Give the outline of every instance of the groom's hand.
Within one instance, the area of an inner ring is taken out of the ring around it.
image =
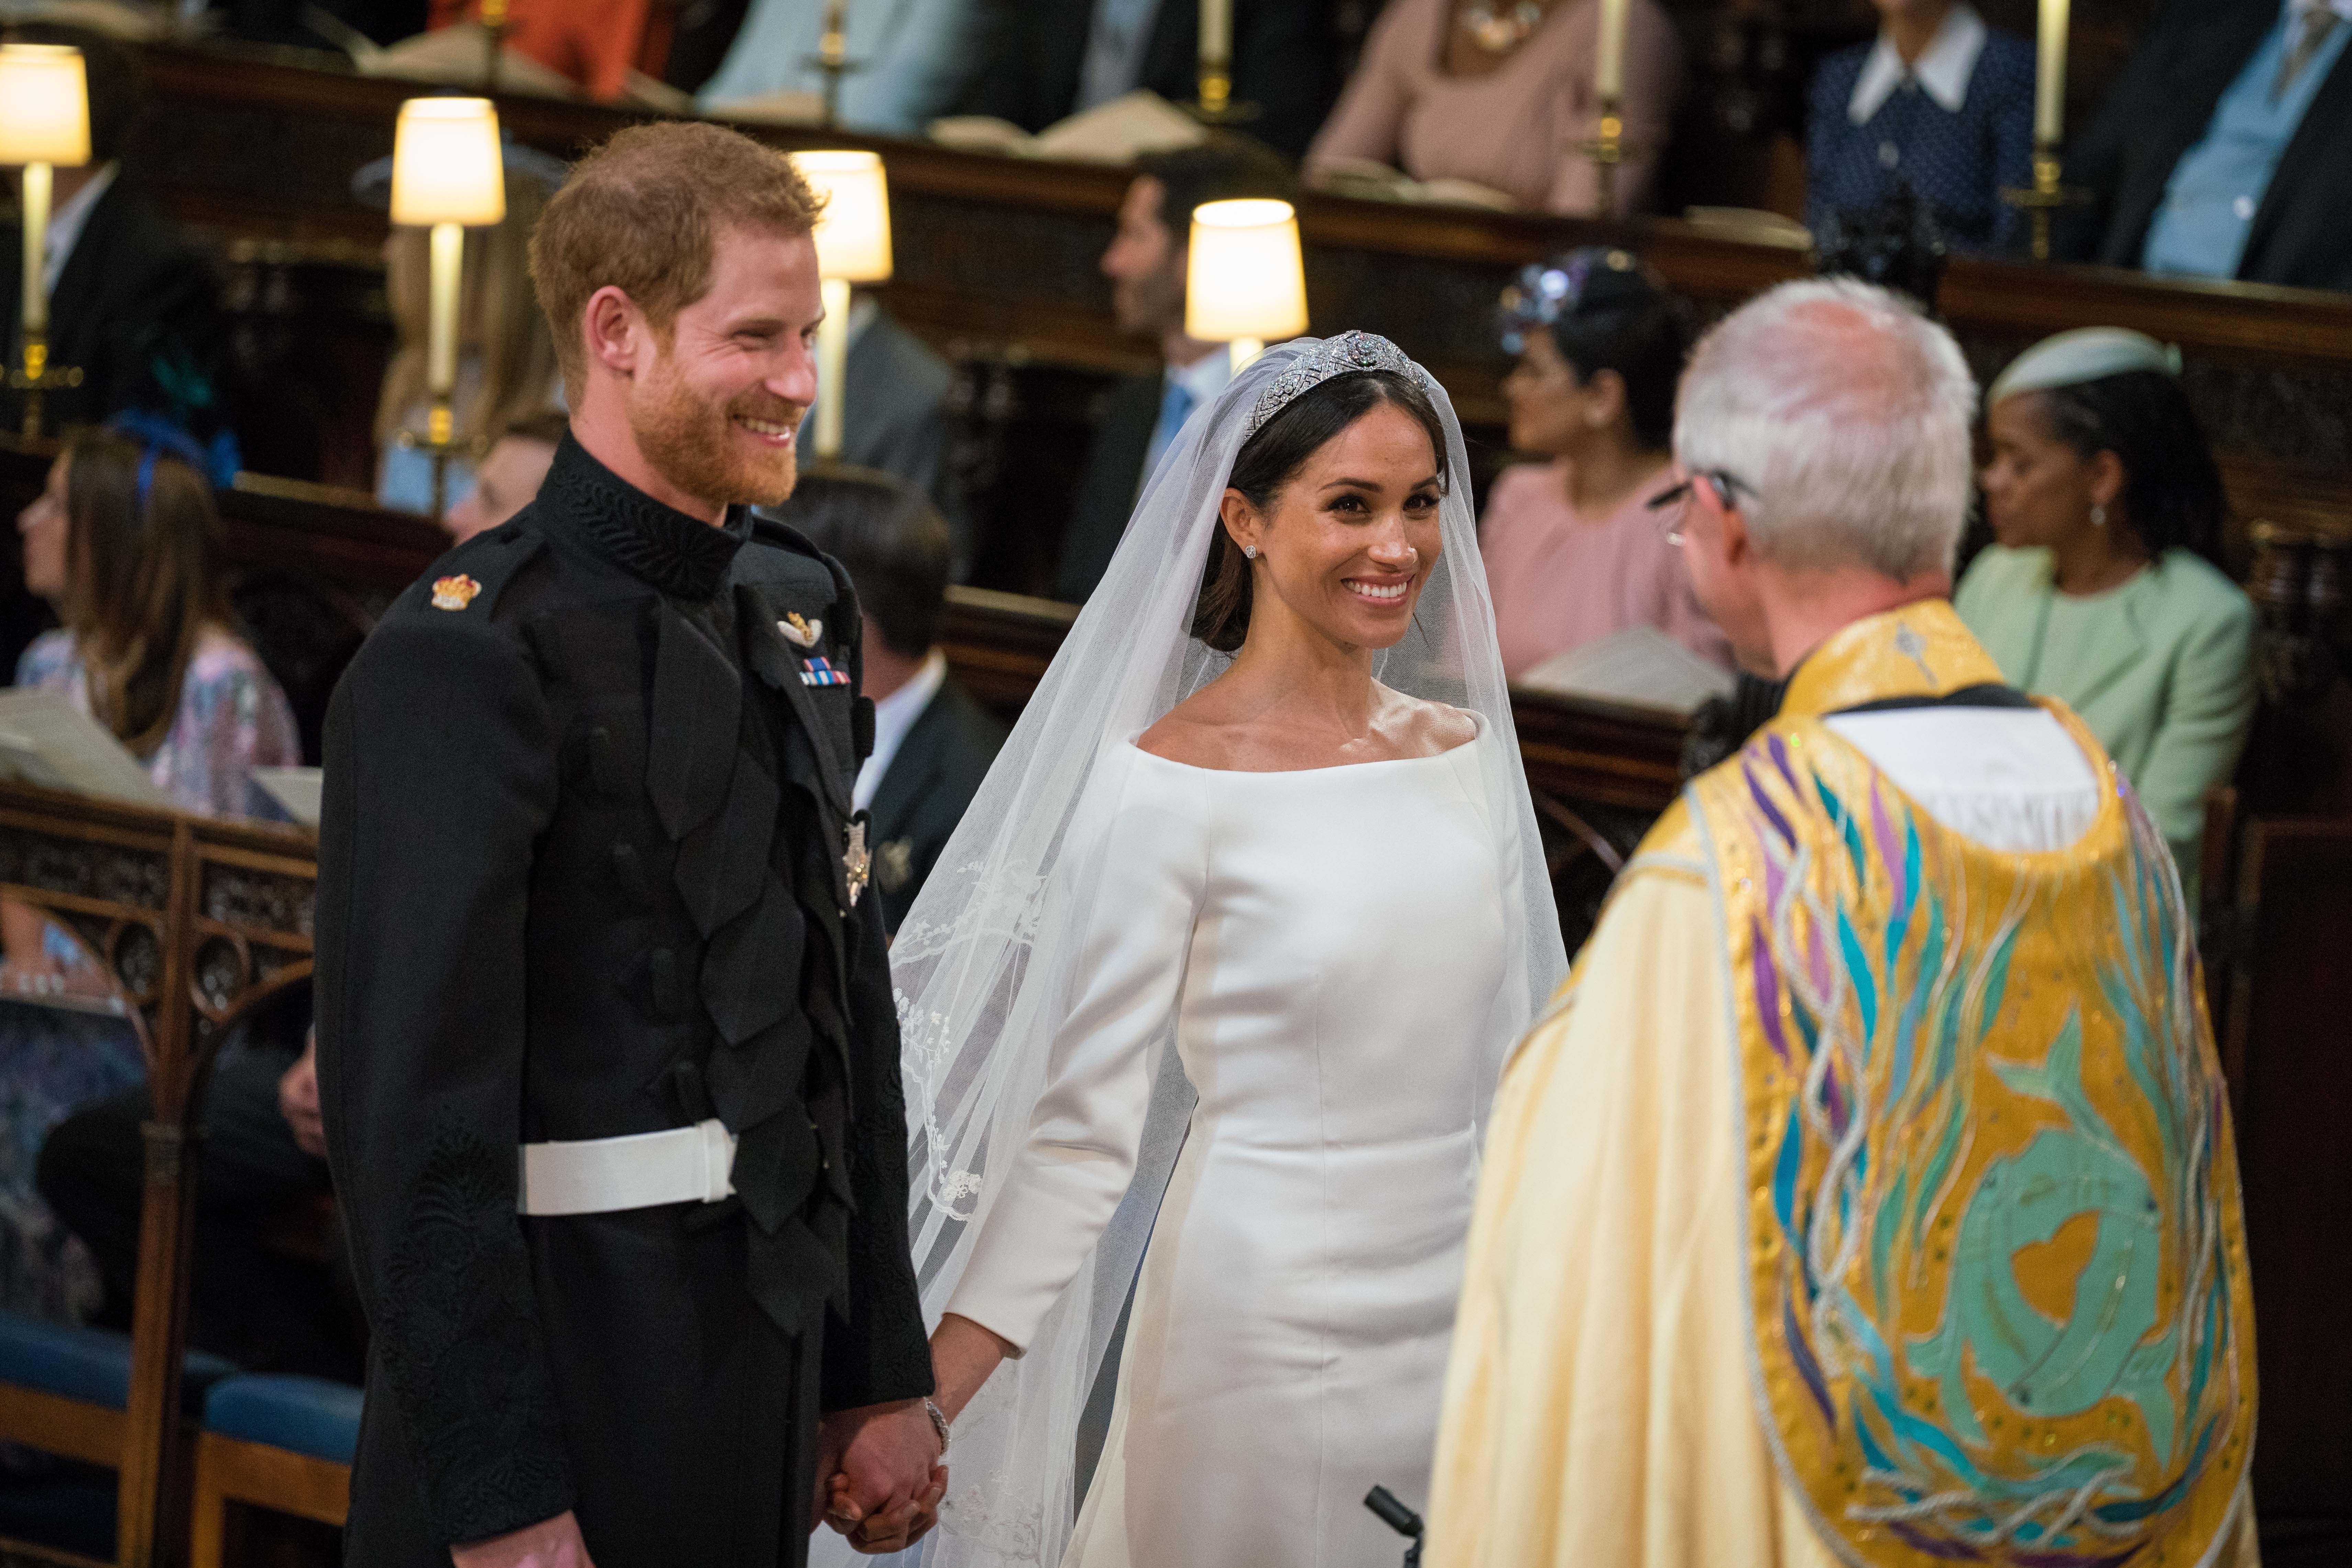
[[[938,1511],[948,1483],[948,1468],[943,1465],[935,1467],[926,1489],[904,1507],[874,1513],[851,1525],[847,1519],[858,1511],[848,1497],[845,1478],[836,1478],[837,1488],[828,1512],[836,1519],[835,1529],[845,1535],[855,1551],[868,1554],[892,1553],[905,1550],[922,1538],[936,1523]]]
[[[898,1551],[930,1529],[945,1483],[938,1436],[920,1399],[836,1412],[823,1417],[821,1453],[837,1454],[825,1513],[826,1521],[863,1552]]]

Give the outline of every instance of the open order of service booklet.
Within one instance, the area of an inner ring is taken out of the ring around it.
[[[28,689],[0,689],[0,779],[126,804],[169,810],[173,804],[153,782],[148,771],[108,730],[56,692]]]
[[[1688,717],[1710,698],[1730,693],[1737,679],[1732,672],[1695,653],[1664,631],[1643,624],[1557,655],[1519,677],[1513,684],[1523,689],[1570,696]]]

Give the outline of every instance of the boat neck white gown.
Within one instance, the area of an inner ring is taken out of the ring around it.
[[[1087,805],[1108,812],[1090,928],[1028,1141],[982,1223],[968,1268],[947,1307],[1023,1347],[1083,1263],[1129,1185],[1167,1021],[1198,1100],[1138,1279],[1109,1434],[1065,1563],[1088,1568],[1367,1568],[1401,1559],[1404,1542],[1361,1506],[1377,1482],[1420,1509],[1426,1497],[1506,967],[1506,910],[1519,901],[1517,868],[1498,866],[1485,777],[1499,749],[1486,735],[1437,756],[1276,773],[1206,771],[1118,746],[1099,763]]]

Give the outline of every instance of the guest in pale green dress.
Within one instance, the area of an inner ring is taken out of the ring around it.
[[[1959,614],[2016,686],[2062,700],[2081,716],[2117,763],[2172,847],[2185,884],[2194,896],[2206,791],[2231,776],[2254,712],[2253,606],[2216,563],[2226,506],[2221,480],[2201,430],[2178,384],[2179,353],[2136,332],[2095,327],[2060,334],[2026,352],[1996,381],[1987,400],[1990,458],[1980,478],[1996,542],[1973,561],[1955,595]]]

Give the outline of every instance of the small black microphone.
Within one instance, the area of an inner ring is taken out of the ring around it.
[[[1419,1568],[1424,1521],[1384,1486],[1375,1485],[1364,1499],[1364,1505],[1393,1531],[1413,1541],[1403,1560],[1403,1568]]]

